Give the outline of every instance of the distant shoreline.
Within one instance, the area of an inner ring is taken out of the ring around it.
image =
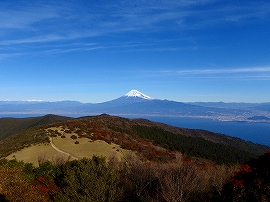
[[[216,116],[218,117],[212,116],[196,116],[174,115],[146,114],[125,114],[119,113],[121,114],[109,114],[113,116],[132,117],[140,118],[147,117],[161,117],[182,118],[186,118],[203,119],[217,121],[224,122],[228,122],[257,123],[266,123],[270,124],[270,118],[265,117],[269,119],[252,119],[252,117],[245,118],[241,117],[221,116]],[[0,113],[0,118],[26,118],[42,116],[47,115],[47,113],[26,113],[28,112],[22,113],[17,113],[13,112],[15,113]],[[52,114],[60,116],[65,116],[73,118],[77,118],[85,116],[96,116],[101,114],[103,113],[58,113],[50,113]]]
[[[215,119],[206,118],[200,117],[186,117],[166,116],[162,116],[154,115],[156,116],[138,115],[118,115],[114,114],[115,116],[119,116],[132,119],[139,118],[150,119],[148,120],[159,122],[178,127],[194,129],[199,129],[206,130],[227,135],[240,138],[254,143],[266,145],[270,146],[270,126],[269,122],[249,121],[239,121],[235,120],[231,121],[223,121]],[[16,118],[27,118],[40,116],[44,116],[46,114],[17,114],[0,114],[0,118],[7,118],[11,117]],[[59,114],[59,116],[65,116],[74,118],[78,118],[84,116],[90,116],[101,115],[99,114]]]

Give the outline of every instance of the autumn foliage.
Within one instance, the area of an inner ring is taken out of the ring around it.
[[[158,126],[134,125],[125,119],[115,119],[105,116],[71,120],[64,123],[51,124],[46,128],[61,128],[57,130],[49,129],[40,130],[41,134],[49,136],[61,136],[61,138],[71,137],[80,148],[81,138],[87,138],[91,141],[102,140],[109,144],[114,143],[124,149],[133,150],[132,154],[126,155],[119,159],[115,157],[107,158],[94,156],[89,159],[69,160],[57,159],[52,162],[41,160],[39,167],[14,160],[9,161],[0,159],[0,201],[54,201],[58,202],[85,201],[121,201],[170,202],[179,201],[183,202],[234,201],[270,201],[270,152],[254,160],[249,161],[240,166],[232,163],[236,161],[229,154],[240,154],[234,150],[228,153],[217,155],[220,145],[213,145],[200,139],[196,141],[189,137],[181,137],[157,127]],[[222,151],[228,151],[232,148],[227,148]],[[206,145],[202,148],[202,142]],[[237,161],[244,158],[236,158]]]
[[[230,180],[230,182],[224,186],[223,195],[223,200],[228,201],[237,201],[241,202],[248,201],[270,201],[270,151],[261,156],[257,159],[252,160],[242,165],[239,169]]]
[[[126,155],[122,160],[112,157],[106,160],[105,158],[95,156],[91,159],[85,159],[69,161],[59,165],[54,165],[49,162],[45,162],[36,168],[31,165],[15,161],[0,160],[0,201],[75,201],[113,201],[159,201],[163,202],[180,201],[184,202],[193,201],[201,202],[216,201],[269,201],[270,193],[270,152],[256,159],[248,162],[238,167],[233,166],[219,165],[211,163],[199,163],[193,160],[189,160],[182,155],[179,155],[169,162],[161,162],[145,160],[136,155]]]
[[[46,190],[45,192],[36,186],[33,185],[26,180],[26,177],[22,170],[17,168],[10,168],[0,167],[0,201],[23,201],[28,202],[37,201],[44,202],[49,200],[49,197]]]

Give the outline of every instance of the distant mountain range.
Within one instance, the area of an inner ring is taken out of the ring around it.
[[[155,99],[136,90],[131,90],[130,92],[116,99],[101,103],[83,103],[75,101],[60,101],[56,102],[34,101],[0,101],[0,113],[3,117],[6,114],[62,114],[69,115],[67,114],[80,115],[95,115],[105,113],[115,115],[128,115],[151,116],[164,116],[187,117],[192,117],[207,118],[224,121],[238,121],[261,122],[270,122],[270,103],[235,103],[213,102],[198,102],[188,103],[165,100]]]

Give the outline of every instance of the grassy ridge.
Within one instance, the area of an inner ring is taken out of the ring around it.
[[[184,152],[187,156],[191,156],[208,159],[220,163],[228,163],[243,162],[265,152],[270,149],[269,147],[255,144],[231,137],[202,130],[191,130],[169,126],[165,124],[153,122],[144,119],[138,120],[133,120],[115,116],[103,115],[90,117],[83,117],[49,125],[37,126],[27,129],[0,142],[0,156],[6,156],[13,152],[33,144],[49,142],[48,134],[45,129],[51,127],[64,127],[66,132],[89,136],[93,140],[102,140],[108,143],[115,143],[125,149],[136,151],[142,154],[147,158],[152,159],[165,159],[173,156],[174,151]]]
[[[37,144],[42,143],[49,143],[49,139],[48,135],[45,130],[41,127],[40,126],[37,126],[24,130],[1,141],[0,142],[0,158],[3,157],[7,156],[14,152],[18,151],[26,147]]]
[[[0,118],[0,140],[2,140],[10,136],[19,132],[30,128],[36,126],[45,124],[49,124],[53,123],[66,121],[72,118],[67,117],[52,115],[46,115],[44,116],[39,117],[23,118]]]

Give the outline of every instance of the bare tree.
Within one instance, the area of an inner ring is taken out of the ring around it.
[[[124,181],[129,185],[131,190],[129,191],[135,192],[138,197],[141,196],[141,195],[148,185],[155,179],[155,175],[154,170],[152,163],[148,162],[145,162],[139,159],[138,156],[133,155],[129,155],[124,157],[125,160],[123,165],[122,166],[122,175],[125,179]]]

